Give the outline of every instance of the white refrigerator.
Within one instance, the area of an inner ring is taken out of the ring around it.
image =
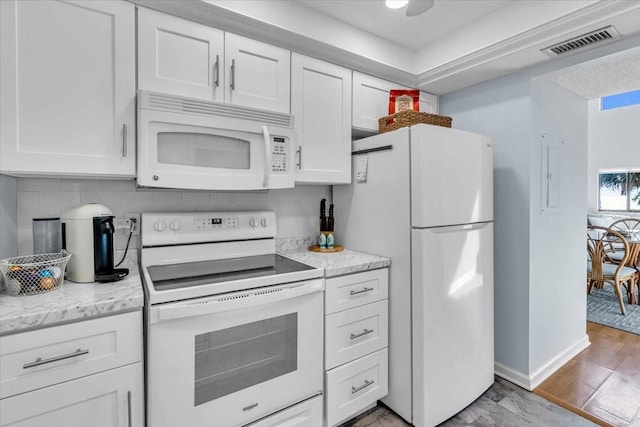
[[[353,184],[333,187],[334,214],[336,218],[336,241],[347,248],[389,257],[391,261],[389,289],[390,318],[389,323],[389,394],[382,401],[407,421],[418,427],[432,427],[451,417],[471,403],[492,385],[494,378],[493,267],[493,173],[492,144],[488,137],[453,129],[421,124],[353,142]]]

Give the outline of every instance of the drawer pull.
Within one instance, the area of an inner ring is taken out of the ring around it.
[[[350,294],[351,296],[364,293],[369,292],[374,290],[374,288],[368,288],[366,287],[361,290],[356,291],[352,290],[351,289]]]
[[[373,380],[369,381],[370,380],[365,380],[363,385],[356,387],[352,386],[351,390],[352,394],[354,394],[374,384],[374,382]]]
[[[88,354],[90,350],[86,349],[85,350],[79,349],[75,350],[77,351],[68,354],[52,357],[47,359],[43,359],[39,357],[33,362],[28,363],[23,365],[23,369],[26,369],[46,364],[51,363],[62,360]]]
[[[360,333],[356,334],[351,333],[350,335],[350,339],[352,340],[360,337],[371,333],[375,331],[373,329],[367,330],[369,329],[364,329],[364,331]]]

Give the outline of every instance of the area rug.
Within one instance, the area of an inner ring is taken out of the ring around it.
[[[606,285],[604,289],[594,289],[591,295],[588,296],[587,305],[587,321],[593,322],[621,330],[640,335],[640,305],[625,304],[627,316],[622,315],[617,299],[613,290],[610,286]]]

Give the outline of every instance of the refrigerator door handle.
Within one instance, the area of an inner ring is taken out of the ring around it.
[[[446,226],[430,227],[414,227],[415,229],[422,230],[428,230],[435,234],[441,234],[461,231],[464,230],[476,230],[481,229],[486,227],[490,224],[492,224],[492,221],[488,221],[486,222],[481,222],[466,224]]]

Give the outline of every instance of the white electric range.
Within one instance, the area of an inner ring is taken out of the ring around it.
[[[146,354],[147,418],[149,426],[238,426],[256,422],[260,425],[269,425],[269,418],[295,420],[306,426],[322,426],[323,350],[323,270],[275,254],[276,219],[273,211],[247,212],[142,213],[140,261],[146,297]]]

